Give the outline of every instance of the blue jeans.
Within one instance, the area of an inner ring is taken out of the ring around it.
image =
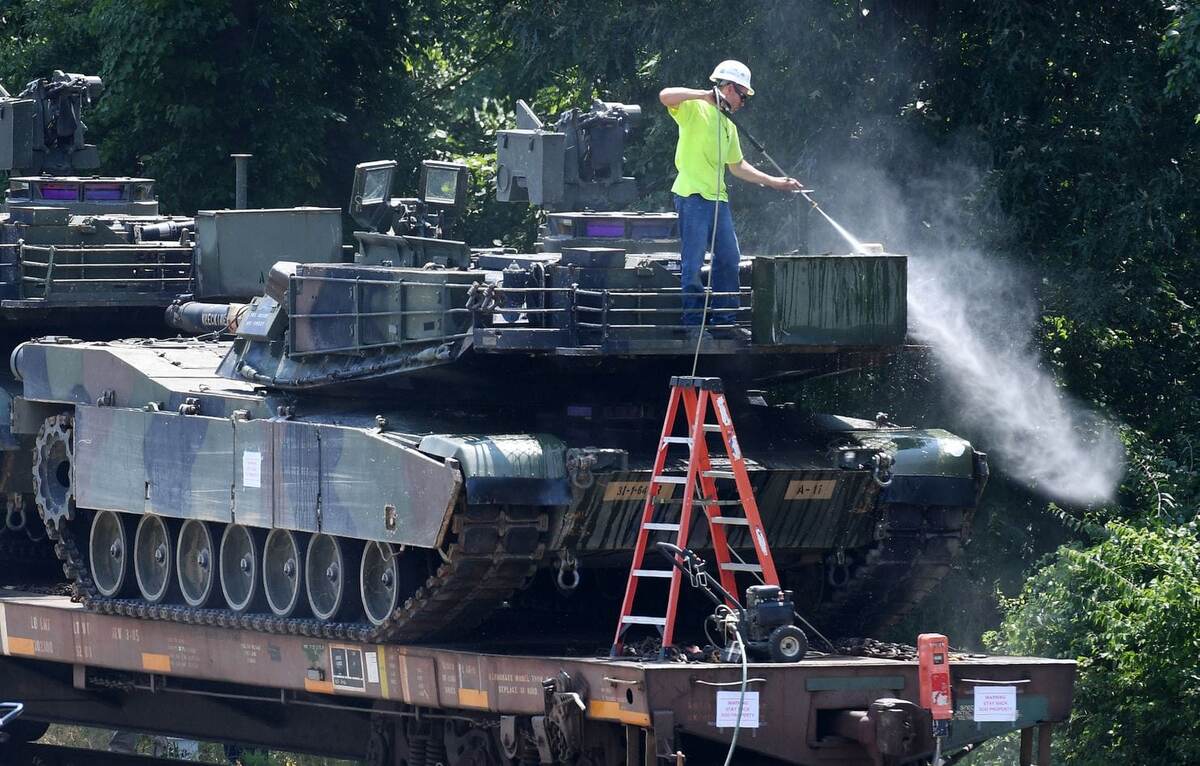
[[[679,218],[681,245],[683,308],[682,324],[694,326],[701,324],[704,301],[704,286],[701,274],[705,254],[712,239],[714,219],[714,205],[716,205],[716,232],[711,270],[711,290],[716,293],[734,293],[728,296],[713,296],[710,301],[712,312],[711,321],[715,324],[733,324],[736,317],[734,310],[738,308],[739,272],[740,252],[728,203],[708,200],[698,194],[685,197],[674,195],[675,208]]]

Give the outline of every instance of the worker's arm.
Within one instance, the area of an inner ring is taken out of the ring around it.
[[[782,176],[772,176],[762,172],[744,159],[737,163],[730,163],[727,168],[735,176],[745,181],[765,186],[781,191],[798,191],[803,188],[800,182],[793,178]]]
[[[714,98],[713,91],[706,89],[696,89],[680,87],[670,87],[661,90],[659,95],[660,101],[663,105],[669,108],[677,107],[681,103],[688,100],[697,99],[707,100],[710,103],[715,103]]]

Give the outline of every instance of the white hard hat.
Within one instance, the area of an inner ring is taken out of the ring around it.
[[[746,65],[739,61],[733,59],[720,62],[710,76],[710,81],[726,81],[735,83],[744,87],[748,95],[754,95],[754,91],[751,85],[751,71]]]

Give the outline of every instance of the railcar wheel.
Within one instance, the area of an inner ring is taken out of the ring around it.
[[[329,620],[335,617],[342,609],[345,599],[347,573],[345,544],[338,538],[324,534],[317,534],[311,538],[306,556],[304,579],[309,603],[315,617],[322,620]]]
[[[67,413],[48,417],[39,429],[35,444],[33,473],[36,505],[48,531],[57,536],[62,528],[75,517],[75,498],[73,489],[74,465],[73,417]]]
[[[90,529],[88,549],[91,576],[97,590],[102,596],[110,597],[116,596],[124,590],[127,583],[129,539],[127,527],[121,514],[111,511],[100,511],[95,516]]]
[[[244,612],[250,609],[258,595],[259,552],[255,538],[250,529],[242,525],[232,524],[227,526],[222,536],[219,555],[221,587],[227,606],[235,612]]]
[[[191,607],[201,607],[207,604],[215,590],[216,548],[211,531],[205,522],[190,518],[182,524],[178,537],[176,571],[183,599]]]
[[[368,542],[365,546],[362,554],[360,566],[360,593],[366,618],[375,626],[383,625],[390,617],[398,605],[399,596],[398,585],[399,575],[397,563],[398,554],[391,544],[380,542]]]
[[[298,535],[290,530],[280,529],[273,529],[267,537],[263,555],[263,577],[264,591],[271,612],[280,617],[290,617],[295,611],[301,600],[301,579],[302,559]]]
[[[165,600],[173,581],[175,550],[175,540],[163,518],[155,515],[143,515],[138,524],[134,542],[134,567],[137,584],[143,598],[150,603],[159,603]]]

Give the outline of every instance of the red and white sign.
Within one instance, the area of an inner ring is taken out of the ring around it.
[[[978,722],[1012,722],[1017,720],[1016,686],[976,686],[974,690],[974,720]]]
[[[719,728],[732,728],[738,725],[738,711],[739,691],[716,691],[716,718],[715,725]],[[742,704],[740,728],[759,728],[759,692],[746,691]]]

